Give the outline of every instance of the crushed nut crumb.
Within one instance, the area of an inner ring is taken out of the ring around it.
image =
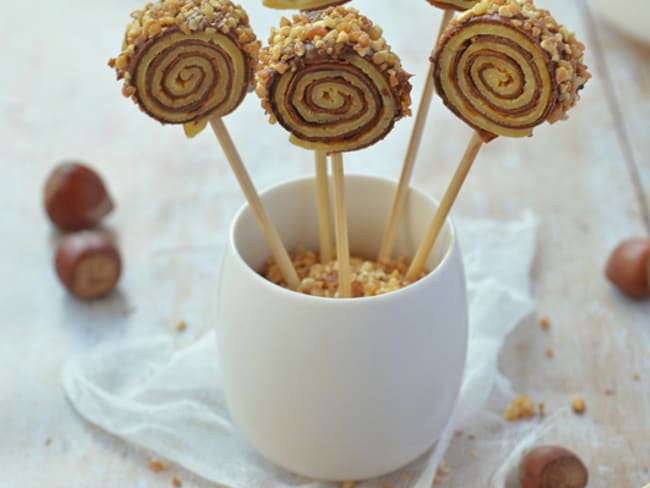
[[[473,450],[470,450],[470,456],[474,459],[478,459],[479,456],[478,455],[477,451]]]
[[[639,381],[640,379],[640,374],[638,372],[634,372],[632,377],[634,381]]]
[[[578,414],[582,414],[585,412],[586,408],[585,400],[581,397],[577,397],[573,399],[572,404],[572,409],[574,413]]]
[[[182,486],[182,482],[181,481],[178,477],[174,476],[172,479],[172,484],[173,486],[178,488]]]
[[[166,467],[162,462],[155,458],[151,458],[148,463],[148,466],[150,470],[156,473],[158,473],[166,469]]]
[[[535,416],[536,411],[535,406],[531,400],[526,395],[518,395],[507,407],[504,414],[505,419],[509,421],[515,421],[527,418],[531,418]]]
[[[546,348],[545,351],[545,356],[550,359],[554,357],[555,354],[553,349],[551,348]]]
[[[550,320],[548,317],[544,317],[540,319],[539,323],[540,327],[544,330],[548,330],[550,328],[551,322],[550,324]]]
[[[438,485],[442,483],[442,478],[447,475],[451,472],[449,468],[448,468],[444,459],[442,459],[437,469],[436,473],[432,482],[432,485]]]
[[[180,332],[185,331],[187,327],[187,325],[186,321],[182,320],[178,322],[176,326],[176,330]]]

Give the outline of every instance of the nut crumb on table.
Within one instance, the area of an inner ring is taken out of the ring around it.
[[[351,257],[350,262],[352,278],[352,291],[355,298],[376,296],[388,293],[405,287],[411,283],[406,277],[410,260],[405,257],[384,261],[375,262],[357,257]],[[296,253],[292,253],[292,262],[295,267],[301,281],[298,292],[314,296],[333,298],[338,296],[338,277],[337,262],[333,261],[324,265],[320,263],[319,257],[316,253],[300,248]],[[271,257],[267,262],[262,273],[268,280],[283,287],[288,287],[279,267]]]
[[[540,319],[539,323],[540,327],[544,330],[548,330],[550,327],[550,320],[548,317],[544,317]]]
[[[187,328],[187,324],[185,320],[180,320],[176,325],[176,329],[178,332],[182,332],[186,330]]]
[[[447,475],[451,472],[449,468],[448,468],[444,459],[442,459],[437,469],[436,473],[432,482],[432,485],[438,485],[442,483],[442,478]]]
[[[155,458],[151,458],[148,463],[148,466],[150,470],[156,473],[158,473],[166,469],[166,467],[162,462]]]
[[[172,485],[177,488],[182,486],[182,482],[181,481],[178,477],[174,476],[172,479]]]
[[[551,348],[546,348],[545,351],[545,356],[550,359],[551,359],[554,357],[555,353],[553,349]]]
[[[632,377],[634,381],[639,381],[640,379],[640,374],[638,372],[634,372]]]
[[[534,417],[536,412],[535,404],[525,395],[518,395],[507,407],[504,416],[507,421],[514,421]]]
[[[578,414],[582,414],[585,412],[586,408],[585,400],[581,397],[577,397],[573,399],[572,404],[572,409],[574,413]]]

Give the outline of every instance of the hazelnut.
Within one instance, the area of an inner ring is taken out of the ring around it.
[[[75,162],[64,162],[57,166],[48,177],[44,191],[44,203],[46,211],[51,221],[63,231],[72,231],[85,229],[95,226],[101,219],[112,211],[114,206],[102,179],[91,167]]]
[[[644,239],[631,239],[621,243],[612,253],[609,259],[606,269],[606,276],[620,291],[636,299],[650,298],[650,240]]]
[[[519,477],[521,484],[521,488],[546,488],[550,487],[561,488],[585,488],[588,482],[588,472],[583,462],[572,452],[559,446],[541,446],[532,450],[525,455],[520,464]]]
[[[84,231],[64,236],[57,247],[55,263],[57,273],[61,282],[72,295],[84,300],[90,300],[101,297],[113,290],[121,274],[121,260],[119,252],[112,239],[105,233],[97,231]]]

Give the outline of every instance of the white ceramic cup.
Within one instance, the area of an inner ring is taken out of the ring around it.
[[[451,415],[459,392],[465,362],[468,330],[466,292],[461,254],[452,223],[448,221],[427,264],[433,272],[409,287],[378,297],[347,299],[319,298],[296,293],[273,284],[257,274],[270,254],[249,207],[244,205],[233,221],[222,267],[219,302],[218,342],[225,394],[232,418],[246,438],[263,456],[291,472],[322,480],[359,480],[388,474],[416,459],[434,444]],[[376,256],[397,183],[371,176],[347,175],[345,182],[352,255],[367,257]],[[285,182],[263,193],[262,200],[288,248],[318,249],[318,234],[315,183],[312,177]],[[413,256],[438,203],[422,192],[411,190],[395,254]]]

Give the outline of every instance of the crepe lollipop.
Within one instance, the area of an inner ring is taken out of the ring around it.
[[[291,10],[291,9],[308,11],[311,10],[316,10],[345,3],[350,0],[263,0],[263,4],[268,7],[278,9],[286,9]]]
[[[419,150],[434,91],[433,75],[434,65],[430,61],[422,95],[404,160],[401,173],[388,222],[384,232],[378,258],[380,260],[386,260],[391,258],[392,253],[399,226],[405,209],[410,182]],[[446,1],[428,0],[431,5],[444,9],[444,12],[436,38],[436,44],[453,17],[455,11],[462,11],[470,8],[477,4],[479,0],[450,0]]]
[[[131,13],[133,20],[127,27],[121,53],[108,64],[116,70],[118,79],[124,79],[123,94],[133,99],[144,112],[164,124],[185,124],[186,133],[193,135],[209,121],[256,217],[272,253],[290,287],[297,288],[299,279],[278,233],[267,214],[221,118],[235,110],[251,88],[260,45],[249,24],[248,16],[243,9],[227,0],[161,0]]]
[[[552,123],[567,118],[567,111],[575,105],[579,98],[578,94],[591,76],[583,63],[584,45],[577,41],[573,33],[556,21],[547,10],[537,9],[531,0],[484,0],[452,22],[443,36],[434,55],[434,81],[438,93],[447,107],[476,130],[474,134],[412,263],[408,273],[411,278],[420,274],[475,158],[483,144],[499,136],[522,137],[532,135],[533,128],[547,121]]]
[[[348,297],[351,289],[343,181],[342,152],[356,150],[372,145],[386,136],[397,120],[410,113],[410,76],[403,70],[399,59],[391,50],[382,36],[382,30],[356,10],[339,6],[293,16],[293,21],[283,19],[279,28],[272,30],[269,46],[261,51],[256,90],[272,122],[278,122],[291,133],[291,141],[302,147],[329,152],[332,156],[333,178],[335,205],[335,227],[339,273],[339,296]]]

